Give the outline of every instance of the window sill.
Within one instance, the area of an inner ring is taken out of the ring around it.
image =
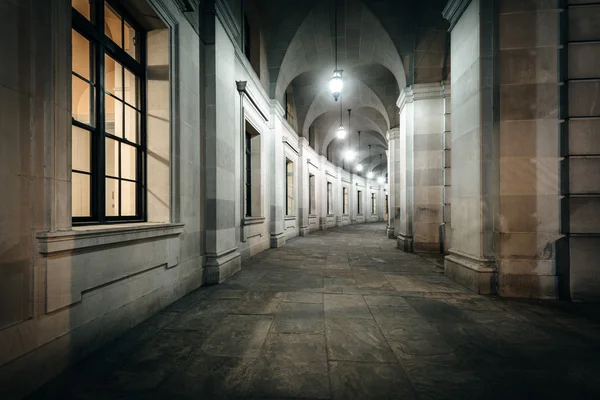
[[[254,217],[250,216],[249,217],[245,217],[242,221],[242,225],[244,226],[251,225],[262,224],[265,220],[267,218],[260,216]]]
[[[40,253],[45,255],[104,246],[144,240],[174,236],[179,236],[183,231],[185,224],[179,223],[129,223],[131,224],[108,225],[84,226],[74,227],[70,230],[66,231],[46,232],[37,233],[38,249]]]
[[[295,216],[285,216],[285,218],[284,218],[286,221],[295,220],[298,218]]]

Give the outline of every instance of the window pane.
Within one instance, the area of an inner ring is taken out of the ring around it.
[[[90,177],[89,175],[72,172],[72,217],[90,217]]]
[[[72,117],[76,120],[85,124],[93,125],[93,116],[92,112],[93,106],[93,96],[94,90],[93,86],[72,74]]]
[[[139,98],[138,91],[139,91],[138,78],[126,68],[124,69],[125,73],[124,77],[125,79],[124,90],[125,96],[124,94],[125,102],[135,107],[139,107],[139,103],[138,98]]]
[[[123,103],[120,101],[105,93],[105,131],[116,136],[121,137],[123,136]]]
[[[130,141],[135,143],[139,143],[139,112],[127,105],[125,107],[126,116],[125,114],[125,138]]]
[[[119,144],[115,139],[105,138],[105,157],[106,167],[105,174],[108,176],[119,177]]]
[[[133,182],[121,181],[122,194],[121,203],[122,209],[121,216],[136,216],[136,183]]]
[[[90,137],[91,133],[88,131],[72,125],[72,169],[81,171],[90,172]]]
[[[121,178],[127,179],[136,180],[136,159],[137,151],[135,147],[121,143]]]
[[[105,35],[122,48],[122,29],[121,18],[119,14],[107,4],[105,2]]]
[[[106,216],[119,216],[119,181],[116,179],[106,178],[106,193],[105,197],[106,205]]]
[[[137,44],[136,39],[137,41],[136,32],[134,28],[132,28],[125,20],[124,25],[124,50],[131,56],[135,59],[139,61],[138,53],[137,48]]]
[[[72,71],[87,79],[91,81],[90,64],[90,42],[77,32],[74,30],[72,30]]]
[[[123,69],[122,65],[109,56],[105,54],[105,79],[104,88],[107,92],[111,93],[120,99],[123,99]]]
[[[72,7],[89,20],[90,20],[90,1],[88,0],[72,0]]]

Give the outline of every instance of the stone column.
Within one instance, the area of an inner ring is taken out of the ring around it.
[[[339,166],[336,171],[337,173],[337,178],[333,190],[333,196],[335,215],[335,226],[338,227],[342,226],[343,214],[343,199],[342,192],[343,188],[342,181],[342,177],[343,169]]]
[[[443,183],[444,187],[443,196],[443,218],[442,237],[443,251],[446,255],[451,245],[451,186],[451,110],[450,83],[446,81],[443,85],[444,121],[443,148],[443,166],[444,170],[443,177]]]
[[[397,211],[395,219],[396,224],[395,231],[397,238],[397,247],[407,252],[413,252],[413,190],[413,142],[414,100],[412,88],[405,88],[401,93],[397,103],[400,115],[399,136],[397,150],[397,156],[399,167],[395,169],[398,173],[396,180],[398,190],[397,205]]]
[[[400,181],[401,176],[400,171],[400,162],[401,160],[399,152],[400,138],[400,128],[399,126],[389,131],[387,136],[389,153],[388,166],[389,197],[390,201],[389,208],[390,219],[388,231],[388,238],[393,239],[399,233],[398,226],[400,219],[400,196],[401,192]]]
[[[277,248],[283,246],[286,240],[285,235],[285,219],[284,221],[286,175],[284,146],[282,133],[283,129],[284,110],[276,100],[272,100],[272,104],[274,123],[273,139],[270,150],[269,176],[270,182],[270,244],[271,248]]]
[[[504,3],[500,5],[499,29],[500,137],[499,167],[500,173],[499,198],[499,220],[496,229],[498,241],[496,248],[498,283],[498,294],[511,297],[556,298],[558,294],[556,262],[557,252],[561,237],[558,214],[560,209],[559,176],[560,170],[559,147],[559,76],[557,72],[560,40],[559,31],[559,0],[554,0],[526,6],[516,3]],[[596,94],[590,102],[597,100]]]
[[[414,112],[413,178],[414,197],[413,202],[414,252],[441,253],[441,233],[443,222],[443,167],[442,163],[443,155],[443,113],[444,105],[442,87],[438,82],[433,84],[418,84],[413,86]]]
[[[444,16],[451,23],[451,84],[454,92],[451,99],[452,111],[452,153],[453,159],[451,172],[452,186],[452,246],[445,260],[445,274],[478,293],[495,293],[494,224],[494,212],[497,208],[497,196],[498,172],[493,158],[494,142],[497,138],[494,128],[493,104],[494,98],[493,84],[494,80],[493,23],[493,3],[482,0],[451,0],[444,10]]]
[[[317,184],[320,189],[318,191],[318,200],[317,205],[320,210],[319,215],[319,226],[320,230],[326,230],[328,226],[327,225],[327,184],[327,175],[325,165],[326,167],[327,163],[325,156],[321,156],[320,168],[320,172],[317,178]]]
[[[206,17],[213,27],[214,41],[205,47],[205,58],[206,62],[205,77],[206,86],[205,90],[206,140],[205,152],[206,168],[206,207],[205,211],[206,231],[206,283],[219,283],[241,268],[241,259],[236,243],[235,223],[236,207],[236,162],[234,158],[240,153],[236,148],[236,135],[241,135],[240,125],[236,119],[236,102],[231,100],[237,98],[234,66],[235,62],[234,48],[219,20],[213,14]]]
[[[396,178],[399,173],[396,169],[399,165],[397,161],[398,155],[397,150],[399,135],[399,127],[395,127],[387,132],[388,150],[388,217],[387,236],[390,240],[396,238],[395,234],[396,214],[396,195],[399,191],[398,183],[397,183]]]
[[[307,236],[309,233],[309,195],[310,197],[309,188],[309,180],[307,152],[306,148],[308,148],[308,140],[302,136],[299,140],[298,146],[300,150],[298,161],[299,165],[297,169],[298,171],[298,203],[299,235],[302,236]]]

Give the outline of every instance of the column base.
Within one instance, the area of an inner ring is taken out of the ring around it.
[[[400,249],[405,252],[413,252],[414,250],[414,241],[412,236],[407,236],[400,234],[399,234],[396,239],[397,244],[397,248]]]
[[[342,217],[336,217],[336,222],[335,226],[337,227],[341,227],[343,225],[342,222]]]
[[[271,234],[270,239],[270,247],[273,248],[278,248],[283,246],[286,242],[286,238],[284,233],[280,233],[276,234]]]
[[[456,251],[450,250],[450,254],[445,257],[444,264],[445,275],[456,282],[479,294],[496,294],[497,279],[496,272],[492,261],[478,259],[472,258],[466,255],[457,253]]]
[[[300,227],[299,230],[299,236],[308,236],[310,232],[309,227],[307,226],[305,227]]]
[[[219,284],[237,272],[241,270],[241,254],[235,248],[231,250],[220,254],[207,255],[204,280],[206,284]]]
[[[393,228],[388,227],[387,230],[387,238],[390,239],[395,239],[396,237],[395,238],[394,228],[392,227]]]
[[[323,231],[327,230],[328,225],[326,217],[321,217],[320,220],[319,229]]]

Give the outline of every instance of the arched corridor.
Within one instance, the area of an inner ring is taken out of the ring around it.
[[[597,357],[600,346],[600,312],[592,306],[554,302],[510,301],[474,294],[448,279],[434,261],[395,250],[395,241],[386,239],[384,223],[336,228],[292,240],[282,248],[269,250],[245,261],[241,271],[218,286],[202,287],[174,303],[114,341],[33,394],[30,399],[70,398],[75,399],[226,399],[259,398],[340,399],[421,399],[596,398],[600,393]]]
[[[592,359],[600,342],[600,0],[0,0],[0,335],[0,399],[19,400],[28,397],[119,398],[238,398],[517,398],[596,393],[600,374]]]

